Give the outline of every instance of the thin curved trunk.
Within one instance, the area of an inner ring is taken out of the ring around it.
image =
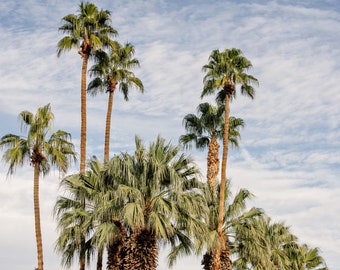
[[[216,197],[216,189],[217,177],[219,170],[219,160],[218,156],[219,150],[219,145],[216,136],[212,136],[208,147],[207,168],[207,179],[209,187],[212,193],[214,198]]]
[[[116,83],[113,83],[112,86],[109,91],[109,95],[107,108],[106,123],[105,135],[104,154],[104,162],[107,162],[109,159],[109,150],[110,138],[111,120],[112,112],[113,98],[116,85]]]
[[[34,168],[34,186],[33,190],[34,202],[34,206],[35,226],[36,242],[37,248],[38,266],[37,270],[43,270],[43,256],[42,237],[40,219],[40,214],[39,193],[39,173],[40,175],[39,163],[35,163]]]
[[[224,241],[223,232],[223,217],[225,201],[226,179],[227,162],[228,152],[229,121],[230,107],[230,94],[226,93],[225,108],[224,130],[223,141],[223,153],[222,158],[221,177],[220,194],[219,199],[218,222],[218,229],[217,227],[218,235],[218,245],[215,256],[214,261],[214,269],[217,270],[222,269],[220,268],[221,262],[220,260],[221,250],[224,249],[228,242]]]
[[[80,153],[80,174],[84,174],[85,172],[86,156],[86,128],[87,124],[86,105],[86,81],[87,67],[89,56],[89,54],[85,53],[82,55],[83,59],[82,67],[81,82],[81,130]],[[85,256],[86,251],[85,250],[85,235],[82,237],[79,258],[79,260],[80,270],[85,270],[86,259]],[[81,202],[85,205],[85,201]]]
[[[84,53],[83,58],[82,68],[81,79],[81,131],[80,152],[80,173],[83,174],[85,173],[86,155],[86,128],[87,124],[86,107],[86,81],[87,67],[89,55]]]

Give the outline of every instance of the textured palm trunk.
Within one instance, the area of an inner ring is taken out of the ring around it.
[[[114,224],[119,228],[120,232],[120,237],[117,237],[110,242],[107,246],[107,252],[108,256],[107,261],[107,269],[110,270],[118,270],[125,269],[123,266],[123,262],[125,255],[125,246],[127,239],[127,233],[124,227],[119,220],[113,220]]]
[[[118,270],[122,269],[123,257],[122,255],[124,243],[122,240],[123,239],[116,239],[107,245],[107,252],[108,256],[107,263],[107,269],[110,270]]]
[[[232,262],[230,258],[230,252],[229,248],[224,248],[221,250],[220,259],[220,264],[218,269],[224,270],[228,270],[232,269]],[[214,260],[216,255],[216,253],[208,252],[204,254],[201,264],[203,265],[203,269],[206,270],[214,270],[215,268]]]
[[[221,250],[225,248],[225,245],[227,245],[227,241],[222,241],[224,240],[223,231],[222,232],[223,226],[223,217],[225,202],[226,178],[227,165],[228,149],[229,125],[230,103],[231,91],[233,91],[228,88],[235,89],[229,85],[226,90],[225,109],[224,129],[223,140],[223,151],[222,158],[221,175],[220,194],[219,198],[218,219],[218,229],[217,227],[218,235],[218,245],[214,259],[214,270],[218,270],[221,269]]]
[[[212,136],[211,140],[208,147],[207,168],[207,179],[209,187],[215,199],[216,195],[216,189],[217,177],[219,170],[219,160],[218,156],[219,152],[219,145],[216,136]]]
[[[113,99],[115,88],[117,83],[115,81],[114,83],[110,83],[110,87],[109,94],[107,110],[106,121],[105,137],[104,152],[104,162],[107,162],[109,159],[109,152],[110,138],[111,120],[112,113]]]
[[[37,248],[38,266],[37,270],[43,270],[43,256],[42,237],[40,219],[40,214],[39,193],[39,176],[40,172],[39,163],[35,163],[34,166],[34,188],[33,192],[34,200],[34,206],[35,226],[36,242]]]
[[[86,155],[86,131],[87,127],[86,102],[86,82],[87,66],[88,62],[89,54],[85,53],[82,57],[83,57],[82,69],[81,78],[81,131],[80,152],[80,172],[81,174],[85,173]]]
[[[127,243],[126,250],[126,255],[124,261],[124,269],[134,269],[153,270],[157,270],[158,260],[158,250],[156,236],[155,232],[148,229],[143,228],[132,233]]]

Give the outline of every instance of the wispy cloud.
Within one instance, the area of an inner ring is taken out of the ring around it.
[[[240,48],[253,63],[254,69],[249,71],[259,79],[260,83],[254,102],[240,95],[232,104],[231,114],[244,119],[247,125],[242,131],[241,149],[231,151],[228,163],[228,176],[232,178],[234,189],[247,188],[257,195],[254,204],[263,208],[275,219],[284,219],[301,240],[321,248],[330,269],[338,268],[340,235],[337,229],[340,198],[339,174],[340,98],[338,83],[340,75],[340,36],[339,8],[336,1],[322,1],[323,4],[291,1],[183,1],[97,1],[97,6],[111,11],[113,24],[120,34],[119,41],[133,43],[142,67],[134,72],[143,80],[146,92],[142,95],[132,89],[129,102],[125,102],[119,92],[114,97],[112,128],[112,153],[133,150],[135,134],[147,141],[154,140],[158,133],[176,143],[179,135],[183,134],[182,119],[188,113],[194,112],[200,101],[203,74],[200,68],[207,62],[211,50],[234,47]],[[2,39],[2,56],[0,60],[0,105],[1,135],[12,132],[17,134],[16,117],[21,110],[34,110],[50,101],[56,117],[56,127],[71,131],[77,148],[79,144],[80,98],[80,77],[81,59],[75,50],[56,57],[56,45],[62,34],[57,32],[63,16],[77,11],[79,2],[59,0],[40,1],[31,0],[26,2],[10,1],[1,3],[0,32]],[[21,247],[22,261],[17,263],[16,269],[27,269],[28,264],[34,266],[35,255],[31,203],[31,171],[25,168],[10,180],[3,180],[4,189],[0,192],[1,252],[7,259]],[[50,269],[59,269],[58,257],[53,253],[53,243],[56,237],[55,226],[50,214],[57,192],[57,175],[42,183],[43,238],[46,245],[46,265]],[[88,154],[102,155],[104,121],[106,106],[106,94],[88,98]],[[204,172],[205,152],[192,151],[193,156]],[[196,269],[200,267],[199,259],[189,258],[191,266]],[[0,169],[0,178],[5,179],[6,169],[3,165]],[[160,269],[165,268],[165,262],[160,261]],[[8,268],[4,260],[1,268]],[[181,269],[181,262],[173,269]]]

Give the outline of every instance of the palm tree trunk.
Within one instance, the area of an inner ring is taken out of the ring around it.
[[[113,221],[115,225],[119,228],[120,233],[121,234],[115,237],[117,238],[113,238],[111,242],[108,243],[107,248],[107,252],[108,256],[107,261],[107,269],[110,270],[116,270],[125,269],[123,263],[123,262],[125,255],[125,247],[127,239],[127,233],[125,228],[118,219],[114,219]]]
[[[124,269],[134,269],[153,270],[157,270],[158,258],[158,249],[157,244],[156,233],[150,229],[142,228],[143,229],[138,229],[132,233],[127,243],[125,260],[124,263]]]
[[[214,198],[216,198],[216,187],[217,177],[219,170],[219,157],[218,159],[219,145],[216,136],[212,136],[208,148],[207,169],[207,179],[209,187],[212,193]]]
[[[232,262],[230,258],[230,252],[229,247],[228,247],[221,250],[220,261],[220,265],[218,268],[218,269],[223,270],[228,270],[232,269]],[[204,255],[202,260],[201,263],[203,265],[203,269],[206,270],[211,270],[215,269],[214,258],[215,260],[216,252],[206,252]]]
[[[110,88],[109,94],[107,110],[106,121],[105,137],[104,152],[104,162],[107,162],[109,159],[109,151],[110,137],[111,121],[112,111],[113,99],[115,87],[116,84],[114,84],[114,87],[112,91]]]
[[[34,166],[34,188],[33,192],[34,200],[34,206],[35,226],[36,240],[37,250],[38,262],[38,266],[37,270],[43,270],[43,256],[42,237],[40,219],[40,214],[39,193],[39,176],[40,172],[39,163],[35,163]]]
[[[222,232],[223,226],[223,217],[225,201],[226,179],[227,162],[228,150],[229,123],[230,105],[230,95],[227,92],[225,102],[225,116],[224,123],[223,146],[222,162],[221,173],[221,177],[220,194],[219,199],[218,222],[218,229],[217,227],[218,235],[218,245],[215,256],[214,261],[214,269],[217,270],[221,269],[221,264],[220,260],[221,254],[221,250],[224,249],[224,245],[227,245],[227,241],[222,241],[224,240],[223,231]]]
[[[87,67],[89,55],[84,53],[83,58],[82,68],[81,79],[81,131],[80,152],[80,172],[81,174],[85,173],[86,153],[86,128],[87,124],[86,107],[86,81]]]

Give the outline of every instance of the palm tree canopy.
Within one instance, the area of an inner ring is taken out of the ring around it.
[[[55,244],[55,249],[62,257],[61,264],[69,268],[71,266],[75,258],[83,251],[86,255],[87,261],[89,262],[94,250],[94,246],[92,244],[92,240],[90,236],[94,229],[94,218],[93,213],[95,209],[95,204],[88,199],[93,195],[93,190],[87,176],[80,174],[66,176],[61,182],[59,186],[65,190],[67,195],[59,196],[55,204],[53,214],[57,221],[59,234]]]
[[[119,85],[119,90],[123,93],[125,101],[128,100],[128,95],[130,87],[134,87],[141,92],[144,93],[144,87],[142,81],[138,78],[135,75],[131,70],[140,66],[139,61],[133,57],[135,50],[132,44],[128,43],[123,46],[116,42],[114,46],[111,49],[109,53],[102,51],[97,51],[95,54],[96,63],[90,70],[91,75],[96,77],[89,83],[89,85],[87,90],[90,94],[95,95],[99,92],[108,92],[113,91],[118,83]]]
[[[210,55],[208,64],[204,65],[202,69],[206,73],[203,79],[204,86],[201,97],[220,91],[219,98],[223,100],[223,95],[229,94],[232,98],[236,96],[235,85],[240,85],[241,94],[254,98],[256,92],[252,85],[258,85],[258,80],[254,77],[246,73],[252,66],[251,62],[243,56],[243,52],[239,49],[234,48],[230,49],[226,48],[224,51],[214,50]]]
[[[57,55],[60,56],[62,52],[71,50],[73,48],[80,49],[79,53],[82,55],[84,54],[91,55],[91,51],[101,50],[106,47],[110,46],[114,43],[111,38],[117,35],[117,31],[109,24],[111,19],[110,20],[111,13],[107,10],[99,10],[95,4],[87,2],[81,2],[79,6],[78,14],[70,14],[63,17],[62,20],[63,24],[58,28],[62,33],[67,34],[58,42],[57,49]]]
[[[74,146],[71,142],[71,137],[70,133],[60,130],[52,134],[52,122],[54,116],[51,110],[50,104],[48,104],[38,109],[35,115],[28,111],[22,111],[19,115],[19,119],[21,123],[21,131],[27,131],[27,137],[22,137],[17,135],[11,134],[4,135],[0,140],[0,148],[4,148],[5,150],[3,157],[4,161],[9,164],[8,174],[12,174],[17,166],[22,166],[26,161],[30,161],[30,165],[39,164],[41,173],[45,174],[48,173],[50,169],[50,165],[56,166],[60,171],[65,173],[72,161],[76,161],[76,154],[74,150]]]
[[[189,114],[185,116],[183,120],[183,124],[187,132],[185,135],[181,135],[179,141],[184,144],[187,148],[191,148],[193,142],[197,149],[204,149],[208,147],[209,143],[214,136],[219,139],[223,139],[224,123],[224,107],[220,104],[217,106],[213,106],[208,103],[201,103],[197,108],[197,115],[193,114]],[[239,128],[245,125],[243,119],[234,117],[229,117],[229,143],[233,146],[238,147],[239,143],[240,136]]]
[[[126,199],[122,213],[122,219],[127,226],[132,228],[142,226],[154,230],[160,238],[168,239],[173,231],[173,220],[179,213],[179,202],[187,202],[186,209],[192,209],[193,214],[200,209],[195,209],[195,204],[190,205],[188,200],[191,189],[198,185],[197,178],[199,172],[189,157],[179,153],[179,147],[167,144],[163,138],[158,137],[156,141],[150,144],[147,150],[140,139],[136,136],[136,148],[135,155],[121,154],[119,163],[124,166],[121,170],[122,176],[117,177],[123,181],[117,187],[118,197]],[[107,166],[114,167],[118,165],[110,165],[111,160]],[[114,158],[111,162],[118,162]]]

